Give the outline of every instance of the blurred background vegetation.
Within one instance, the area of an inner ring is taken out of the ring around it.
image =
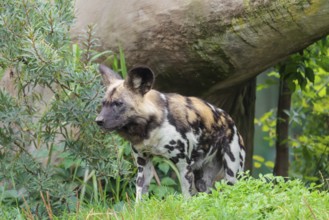
[[[18,213],[28,217],[42,218],[60,214],[64,212],[78,212],[82,204],[98,204],[118,210],[122,209],[124,202],[134,200],[134,180],[136,172],[129,143],[114,134],[104,134],[94,122],[99,104],[104,92],[97,70],[96,60],[103,60],[124,77],[126,73],[124,54],[120,48],[118,54],[111,51],[96,52],[100,50],[99,40],[94,37],[94,27],[90,26],[82,33],[78,43],[72,43],[69,33],[74,17],[72,2],[63,0],[47,1],[10,1],[0,2],[0,77],[9,77],[14,80],[13,90],[8,91],[4,88],[9,85],[3,84],[0,91],[0,207],[18,207]],[[256,134],[254,162],[254,175],[273,172],[274,165],[274,146],[276,138],[277,109],[280,75],[284,74],[292,93],[292,108],[286,112],[290,117],[289,128],[289,139],[285,140],[291,148],[289,177],[302,179],[306,185],[320,184],[322,190],[328,190],[329,166],[329,137],[328,133],[329,119],[328,115],[329,103],[328,97],[329,67],[328,37],[321,40],[264,73],[259,77],[255,125],[258,130]],[[150,190],[155,197],[162,198],[179,190],[174,166],[170,162],[156,157],[154,161],[159,179],[153,180]],[[3,213],[5,209],[0,208],[0,217]]]
[[[329,164],[329,118],[328,111],[329,98],[328,94],[329,70],[329,44],[328,37],[320,40],[299,53],[293,55],[287,60],[277,66],[259,76],[258,80],[255,127],[256,127],[254,164],[255,170],[254,174],[261,172],[271,172],[274,167],[274,148],[276,139],[277,109],[277,103],[279,92],[279,86],[280,70],[284,65],[290,72],[287,78],[292,92],[291,109],[285,113],[289,116],[289,137],[286,141],[291,148],[289,176],[300,178],[309,183],[314,181],[325,183],[324,187],[328,190]]]

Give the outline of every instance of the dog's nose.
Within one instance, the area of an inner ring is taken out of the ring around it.
[[[104,125],[104,121],[103,117],[99,116],[98,116],[95,121],[97,124],[97,125],[102,127]]]

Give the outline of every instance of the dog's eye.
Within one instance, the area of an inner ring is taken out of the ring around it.
[[[105,106],[109,104],[109,102],[105,100],[103,101],[102,102],[102,106]]]
[[[116,101],[111,102],[111,106],[119,107],[123,105],[123,102],[118,100],[114,100]]]

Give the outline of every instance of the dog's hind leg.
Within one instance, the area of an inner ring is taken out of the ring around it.
[[[189,198],[192,195],[196,194],[197,190],[196,192],[194,181],[194,174],[191,168],[190,164],[187,163],[185,159],[180,159],[178,163],[176,165],[178,169],[180,174],[181,186],[182,193],[185,198]]]
[[[227,146],[225,148],[223,157],[224,171],[225,178],[228,182],[230,184],[234,184],[237,180],[237,176],[238,172],[242,172],[244,167],[245,152],[242,139],[238,132],[237,131],[236,127],[233,128],[235,132],[232,139],[231,143]]]

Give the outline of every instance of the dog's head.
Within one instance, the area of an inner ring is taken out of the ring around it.
[[[147,94],[152,88],[154,80],[154,75],[151,69],[145,66],[138,66],[133,68],[129,71],[125,80],[111,69],[104,65],[100,65],[99,70],[102,76],[104,84],[108,87],[102,102],[102,109],[96,119],[96,123],[102,128],[109,131],[119,130],[127,126],[146,123],[151,112],[152,108],[148,103],[146,96]]]

